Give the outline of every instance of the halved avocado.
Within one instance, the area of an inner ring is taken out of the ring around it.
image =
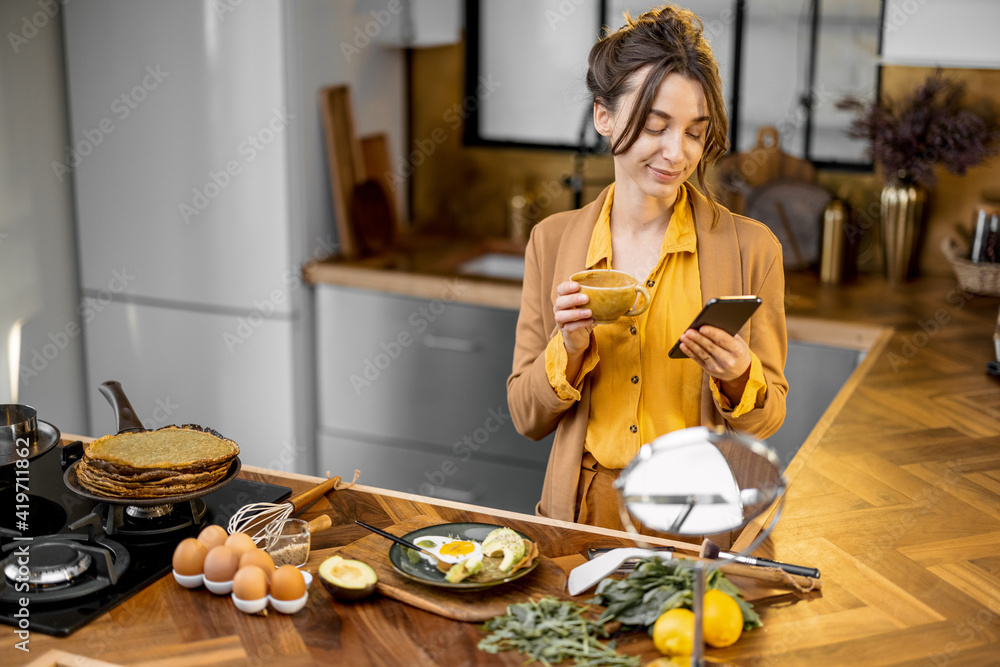
[[[360,561],[347,559],[335,555],[323,561],[320,566],[318,572],[319,578],[323,585],[332,596],[341,600],[357,600],[368,596],[375,590],[377,582],[377,576],[374,570],[368,565]]]

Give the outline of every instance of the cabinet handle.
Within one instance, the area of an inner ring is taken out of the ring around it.
[[[480,343],[474,340],[464,339],[445,336],[428,335],[423,337],[422,341],[425,346],[430,348],[458,352],[462,352],[469,353],[477,351],[482,347]]]

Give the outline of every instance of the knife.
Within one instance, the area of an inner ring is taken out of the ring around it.
[[[570,595],[577,595],[584,592],[612,573],[625,561],[631,558],[644,558],[648,556],[655,556],[665,561],[672,557],[671,552],[656,551],[633,547],[624,547],[611,550],[575,568],[570,572],[567,582],[567,590]]]

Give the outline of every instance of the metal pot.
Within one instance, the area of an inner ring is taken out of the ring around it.
[[[60,438],[60,432],[52,425],[37,419],[37,411],[33,407],[21,404],[0,404],[0,469],[12,465],[19,459],[35,459],[57,444]]]

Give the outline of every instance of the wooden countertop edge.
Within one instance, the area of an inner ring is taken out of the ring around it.
[[[817,449],[830,427],[854,392],[870,371],[894,335],[895,329],[888,327],[874,327],[880,331],[867,349],[864,359],[856,367],[834,398],[786,468],[784,474],[789,487],[793,484],[796,476],[806,465],[813,452]],[[772,519],[779,507],[772,507],[767,513],[752,521],[744,530],[733,544],[732,551],[737,552],[747,549],[752,543],[760,532]]]
[[[787,315],[786,320],[786,328],[789,340],[800,342],[831,346],[863,351],[870,351],[878,344],[888,327],[861,322],[827,319],[803,316]]]
[[[501,519],[510,519],[516,521],[591,533],[597,536],[630,540],[634,540],[634,536],[624,531],[619,531],[532,515],[413,494],[355,484],[351,490],[404,500],[411,502],[427,504],[469,512],[485,514]],[[284,479],[316,484],[323,482],[325,478],[291,472],[280,472],[245,464],[240,471],[267,476],[278,481]],[[644,536],[643,539],[656,546],[673,546],[678,543],[671,540]],[[697,551],[697,545],[693,545],[693,550]]]
[[[474,305],[516,310],[521,307],[521,286],[520,282],[471,278],[453,274],[432,275],[427,273],[391,271],[383,269],[322,263],[317,263],[306,267],[303,272],[305,280],[312,285],[327,284],[378,291],[398,295],[463,303]]]

